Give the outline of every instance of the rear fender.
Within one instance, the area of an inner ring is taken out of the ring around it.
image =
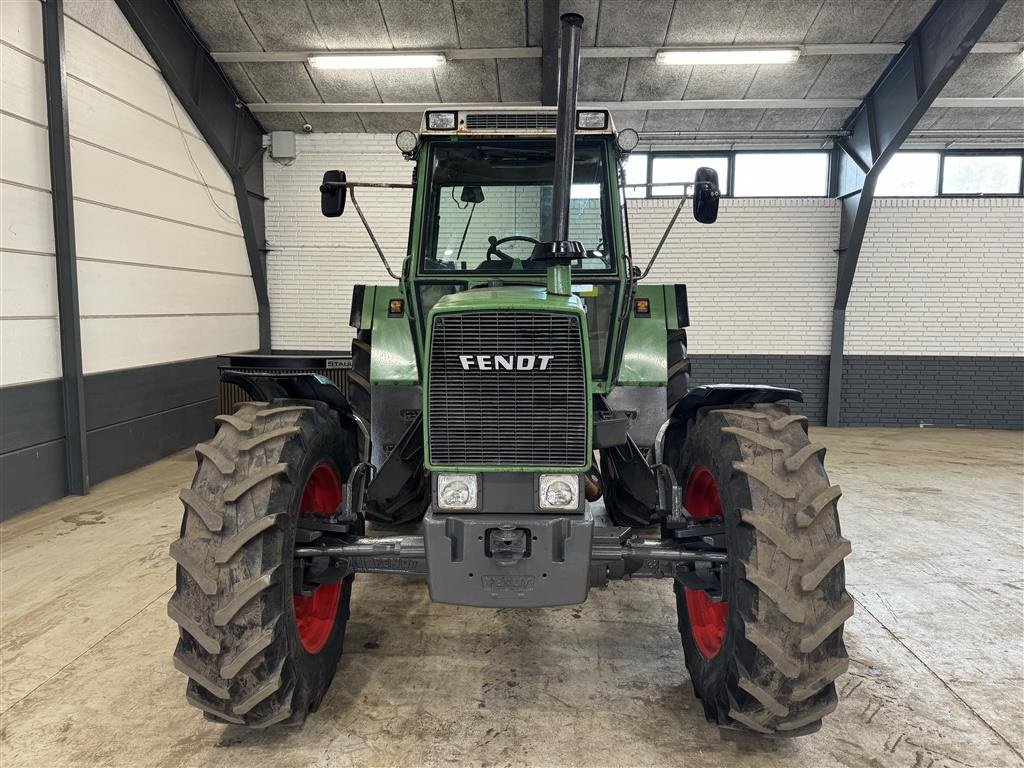
[[[238,385],[254,401],[270,401],[276,398],[286,398],[324,402],[337,413],[343,425],[348,425],[358,436],[360,461],[367,461],[369,456],[369,435],[365,426],[352,409],[344,395],[330,379],[315,373],[301,374],[292,373],[284,374],[245,372],[229,369],[221,369],[221,382]]]

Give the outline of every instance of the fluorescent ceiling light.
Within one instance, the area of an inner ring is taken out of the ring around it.
[[[738,64],[777,64],[796,62],[800,55],[800,48],[772,48],[760,49],[724,48],[722,49],[699,49],[664,51],[659,52],[656,57],[657,63],[667,65],[715,65]]]
[[[380,54],[342,54],[314,55],[309,57],[308,61],[311,66],[318,69],[386,69],[431,68],[445,64],[447,58],[442,54],[427,53],[405,54],[384,53]]]

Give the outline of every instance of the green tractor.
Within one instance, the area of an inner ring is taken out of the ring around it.
[[[182,491],[185,512],[180,538],[172,546],[178,585],[167,609],[181,629],[173,663],[188,677],[186,698],[213,720],[256,727],[301,722],[320,705],[340,661],[355,573],[405,573],[425,578],[433,601],[493,608],[575,605],[611,579],[666,578],[673,583],[686,666],[710,721],[771,736],[813,733],[838,702],[834,682],[848,667],[842,625],[853,613],[842,566],[851,544],[841,537],[836,509],[839,489],[829,483],[822,462],[824,447],[808,440],[806,419],[779,403],[802,398],[795,389],[729,384],[690,387],[685,285],[642,283],[658,251],[641,271],[631,255],[622,161],[638,142],[635,131],[614,131],[608,111],[576,109],[581,17],[567,13],[562,19],[559,107],[494,110],[446,107],[425,114],[420,132],[398,134],[399,150],[414,163],[412,215],[407,255],[394,285],[356,286],[350,315],[355,335],[347,396],[323,376],[306,373],[257,374],[228,369],[222,375],[252,398],[218,421],[216,437],[196,447],[199,465],[191,488]],[[329,170],[320,189],[324,215],[339,216],[350,199],[386,265],[355,196],[364,185]],[[696,220],[711,224],[718,214],[717,173],[701,168],[671,220],[690,196]]]

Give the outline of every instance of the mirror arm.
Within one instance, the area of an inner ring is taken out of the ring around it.
[[[370,238],[373,245],[388,273],[394,280],[399,281],[401,278],[393,272],[367,220],[362,211],[355,194],[355,185],[349,186],[350,194],[350,198],[365,229]],[[375,184],[371,186],[391,186],[392,185]],[[362,184],[359,186],[370,186],[369,184]]]
[[[648,264],[642,274],[634,278],[634,282],[638,282],[646,278],[652,268],[668,238],[673,229],[683,207],[689,198],[684,188],[684,192]]]
[[[339,181],[323,182],[320,187],[320,192],[325,192],[333,188],[340,187],[344,187],[351,189],[358,187],[395,189],[414,189],[416,185],[409,183],[380,183]]]

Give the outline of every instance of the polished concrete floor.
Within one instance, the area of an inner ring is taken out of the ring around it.
[[[855,543],[847,574],[857,613],[847,626],[851,671],[839,681],[842,702],[817,735],[775,742],[720,732],[706,723],[688,684],[668,582],[621,583],[593,593],[585,605],[563,609],[490,611],[430,604],[423,584],[397,577],[361,577],[355,590],[346,654],[323,707],[302,730],[255,732],[208,723],[183,700],[184,679],[169,663],[177,631],[164,612],[174,576],[167,549],[180,524],[176,492],[193,474],[192,457],[185,452],[99,486],[88,497],[63,500],[0,525],[2,608],[0,719],[0,765],[14,766],[295,766],[402,765],[759,766],[947,768],[1021,766],[1024,749],[1024,589],[1022,544],[1024,437],[1021,433],[941,430],[816,429],[813,436],[831,446],[826,464],[845,492],[841,505],[844,533]]]

